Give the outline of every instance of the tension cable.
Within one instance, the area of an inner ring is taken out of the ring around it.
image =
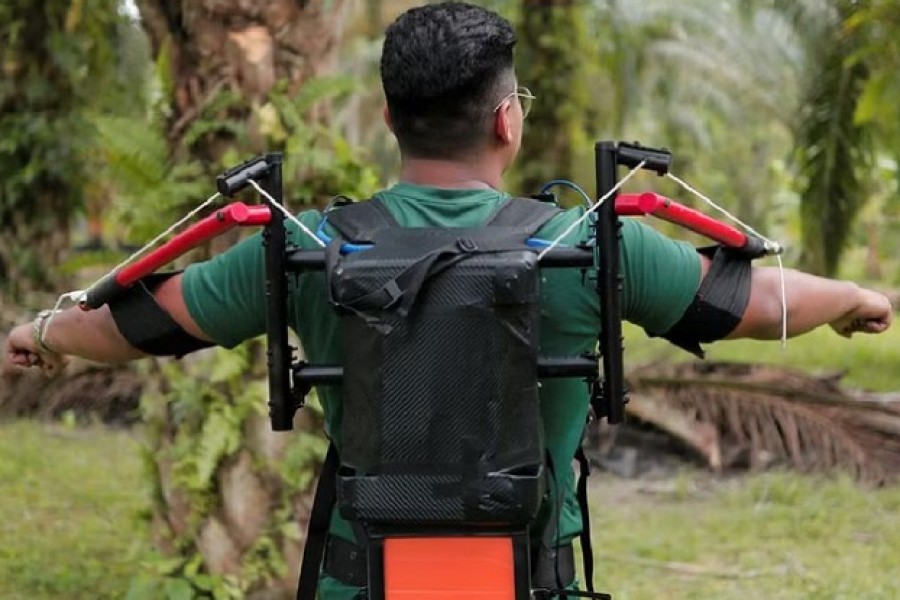
[[[754,228],[747,224],[684,181],[671,173],[667,173],[666,176],[677,183],[684,189],[704,201],[742,227],[748,232],[762,240],[765,244],[769,253],[775,255],[779,270],[782,314],[781,341],[782,349],[786,349],[787,337],[787,310],[786,287],[783,262],[781,256],[784,249],[781,244],[770,239],[757,232]]]
[[[247,179],[248,183],[260,194],[264,197],[275,207],[289,220],[295,224],[321,247],[326,247],[326,243],[321,240],[304,224],[277,201],[267,192],[253,179]]]
[[[583,222],[609,198],[613,195],[646,164],[646,160],[643,160],[632,169],[592,206],[586,210],[584,214],[575,221],[568,227],[543,250],[538,255],[539,260],[543,258],[547,253],[553,249],[572,231]]]
[[[127,257],[109,271],[83,290],[75,290],[63,293],[58,298],[41,332],[41,339],[43,343],[43,334],[48,330],[55,315],[59,312],[64,301],[69,300],[76,304],[83,302],[87,297],[88,293],[102,281],[116,272],[123,267],[129,264],[147,251],[210,205],[222,194],[216,192],[207,199],[165,230],[136,251]]]

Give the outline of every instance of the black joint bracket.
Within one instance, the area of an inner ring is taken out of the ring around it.
[[[263,156],[257,157],[226,171],[216,178],[216,188],[220,194],[230,197],[237,193],[247,186],[250,180],[257,180],[266,178],[271,168],[281,164],[283,156],[279,153],[270,153]]]
[[[670,151],[664,148],[660,149],[645,147],[636,142],[632,143],[620,142],[617,148],[617,163],[628,168],[636,168],[641,162],[645,162],[642,168],[656,172],[660,176],[665,175],[669,170],[672,160],[672,156]]]

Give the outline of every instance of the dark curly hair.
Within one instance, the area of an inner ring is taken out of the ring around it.
[[[494,105],[514,88],[513,48],[516,42],[515,30],[507,20],[483,8],[459,2],[446,2],[414,8],[402,14],[387,29],[381,60],[381,78],[395,133],[403,153],[420,158],[457,158],[481,147],[489,137]]]

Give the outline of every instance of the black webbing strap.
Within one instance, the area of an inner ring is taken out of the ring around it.
[[[502,204],[498,210],[488,219],[485,226],[504,227],[514,227],[523,229],[534,235],[544,224],[562,211],[555,205],[527,198],[517,198],[508,200]]]
[[[372,243],[376,231],[385,228],[399,227],[399,225],[380,199],[340,206],[337,210],[329,211],[326,215],[328,223],[340,232],[344,239],[357,243]],[[488,219],[484,226],[493,227],[512,227],[523,230],[529,235],[534,234],[548,221],[561,212],[557,206],[544,202],[527,198],[506,199]]]
[[[463,236],[455,239],[448,236],[447,243],[424,254],[399,274],[385,282],[381,287],[361,296],[343,299],[340,303],[343,307],[360,312],[393,309],[402,317],[409,313],[426,281],[474,253],[485,254],[507,251],[515,248],[522,234],[516,229],[518,233],[502,235],[492,239],[484,236],[476,240],[471,237]],[[326,264],[331,266],[326,256]]]
[[[552,600],[558,598],[590,598],[596,600],[612,600],[611,595],[605,593],[589,591],[588,592],[573,590],[533,590],[533,598],[536,600]]]
[[[399,227],[399,225],[391,214],[379,199],[374,199],[369,201],[350,204],[341,206],[337,209],[327,213],[326,218],[329,224],[340,232],[345,239],[357,243],[372,243],[375,232],[386,227]]]
[[[408,313],[424,283],[429,277],[442,271],[465,255],[468,250],[459,241],[455,240],[426,254],[395,277],[389,280],[381,287],[360,297],[342,300],[341,305],[354,311],[385,310],[397,305],[397,313],[402,316]]]
[[[578,502],[581,515],[582,525],[580,537],[582,552],[585,584],[589,592],[593,592],[593,571],[594,561],[591,538],[589,511],[587,492],[587,480],[590,474],[590,465],[581,444],[579,444],[575,457],[579,465],[579,475],[576,492]]]
[[[108,303],[111,315],[120,333],[130,345],[148,354],[156,356],[175,356],[179,358],[191,352],[212,346],[212,343],[196,338],[183,329],[157,301],[153,292],[166,280],[182,271],[165,273],[156,273],[143,277]]]
[[[531,585],[533,589],[560,589],[574,583],[576,578],[574,553],[573,544],[569,543],[551,548],[542,545],[535,554],[531,568]]]
[[[339,304],[345,308],[356,312],[365,318],[365,311],[393,309],[401,316],[407,314],[414,304],[418,293],[426,281],[472,253],[484,254],[515,249],[560,211],[555,206],[529,199],[506,200],[488,220],[484,227],[504,229],[503,233],[486,234],[481,230],[456,231],[452,228],[441,228],[441,235],[436,235],[429,241],[442,240],[438,246],[423,250],[423,254],[411,265],[376,289],[356,298],[343,298]],[[346,206],[329,213],[328,220],[344,239],[357,243],[375,243],[386,240],[386,229],[401,228],[378,198],[369,201]],[[340,259],[339,241],[330,245],[326,252],[326,271],[331,274]],[[329,295],[334,292],[329,284]],[[337,304],[332,294],[331,301]]]
[[[312,509],[309,521],[299,577],[296,600],[315,600],[320,570],[321,570],[331,514],[336,498],[336,476],[339,464],[338,454],[333,442],[329,446],[317,485]]]
[[[587,479],[590,473],[590,466],[582,447],[579,445],[575,457],[579,464],[579,476],[576,492],[582,519],[582,529],[580,537],[586,591],[570,590],[562,589],[560,567],[558,561],[555,568],[556,583],[559,587],[555,589],[534,589],[532,595],[535,600],[552,600],[558,598],[590,598],[596,600],[612,600],[611,595],[600,592],[595,592],[593,588],[593,558],[587,497]]]

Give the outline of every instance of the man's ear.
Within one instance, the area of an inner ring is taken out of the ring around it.
[[[383,118],[385,123],[390,131],[393,132],[394,130],[390,113],[389,108],[386,103],[383,108]]]
[[[505,144],[511,143],[515,140],[511,113],[510,108],[512,103],[504,102],[495,113],[494,122],[494,132],[498,140]]]

